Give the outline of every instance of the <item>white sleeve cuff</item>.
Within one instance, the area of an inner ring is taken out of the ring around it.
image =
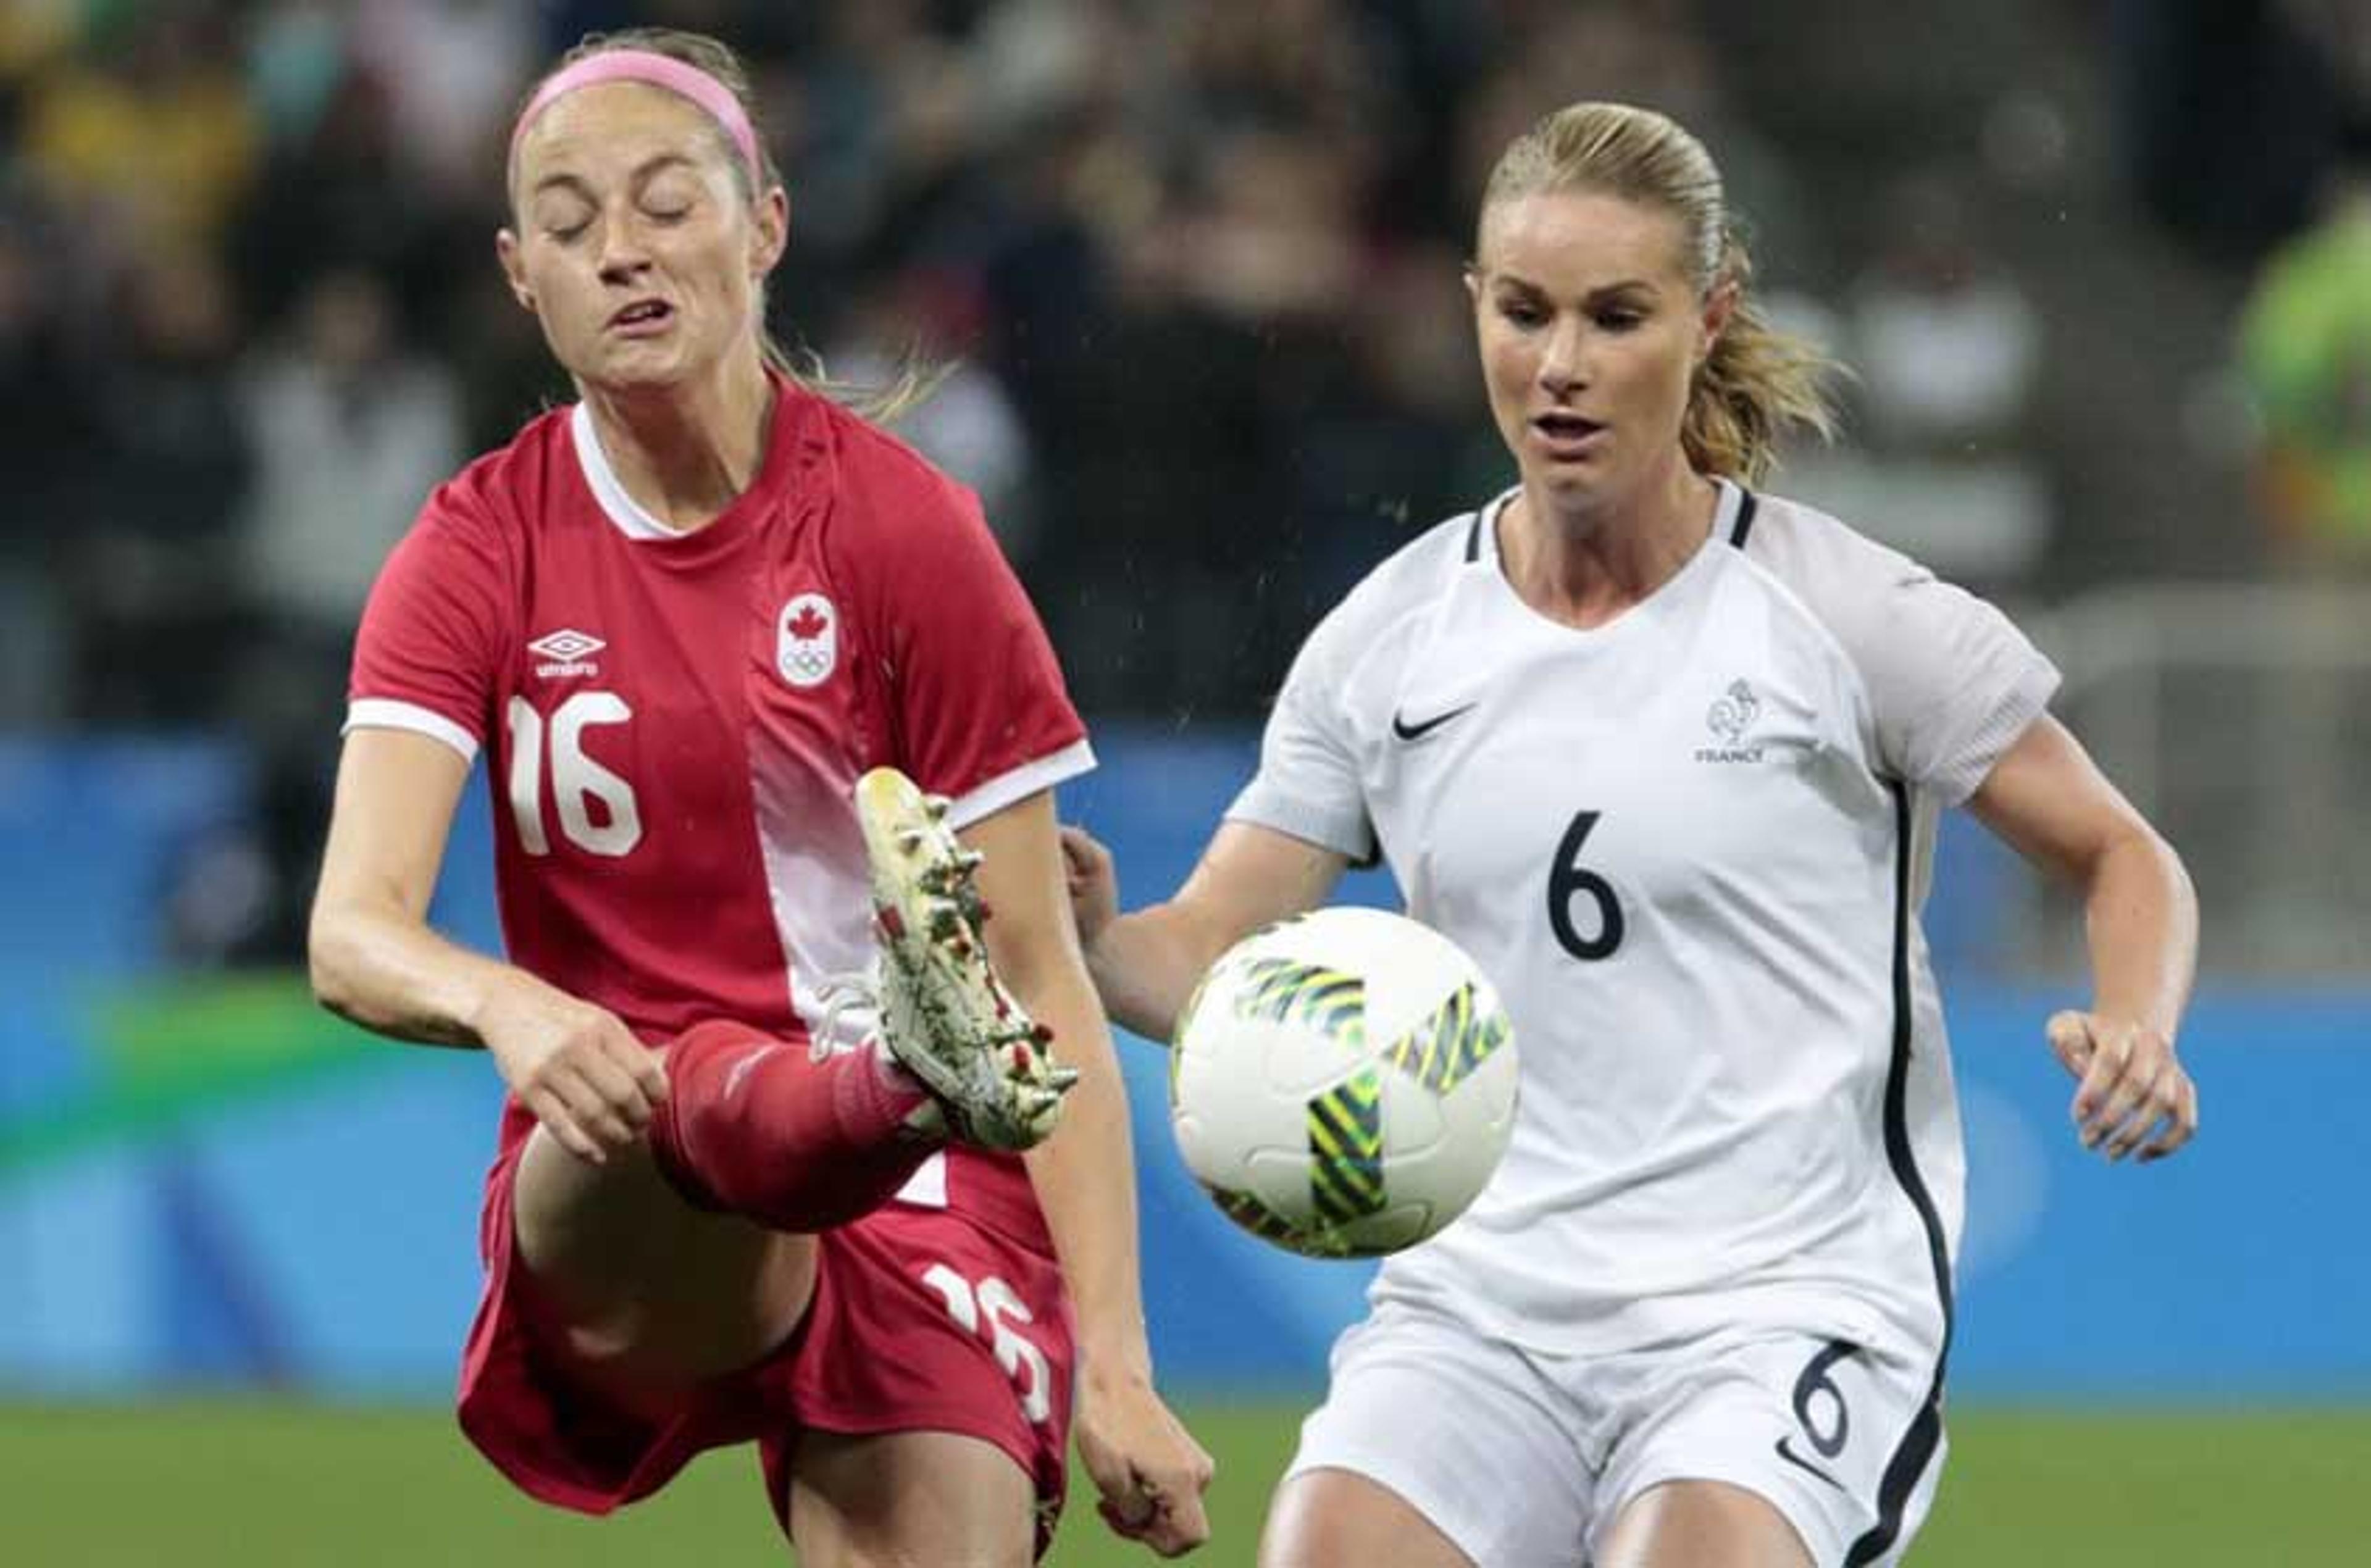
[[[351,701],[341,734],[359,729],[396,729],[425,735],[446,744],[460,754],[465,762],[475,762],[480,742],[468,730],[442,714],[422,706],[396,699],[363,698]]]
[[[1344,856],[1359,868],[1375,863],[1380,849],[1371,824],[1362,813],[1354,816],[1310,806],[1264,785],[1256,777],[1224,811],[1221,819],[1266,828]]]
[[[1093,770],[1096,761],[1089,742],[1083,738],[1060,750],[1025,764],[983,782],[955,801],[949,810],[948,824],[958,829],[970,825],[1030,795]]]
[[[1959,750],[1958,764],[1931,782],[1946,806],[1960,807],[1985,783],[1995,767],[2043,713],[2061,681],[2060,672],[2047,660],[2034,654],[2021,673],[2015,686],[1985,718],[1973,735]]]

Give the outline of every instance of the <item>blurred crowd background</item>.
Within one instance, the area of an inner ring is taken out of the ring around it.
[[[2324,593],[2371,566],[2371,20],[2346,0],[2004,0],[1992,6],[1903,6],[1896,0],[5,0],[0,31],[0,727],[47,733],[190,728],[237,737],[262,780],[244,850],[204,858],[214,884],[179,940],[194,958],[283,959],[294,953],[357,612],[377,565],[430,487],[568,390],[496,276],[503,145],[520,95],[555,54],[590,29],[653,22],[715,32],[748,58],[793,199],[793,248],[772,294],[778,331],[858,383],[918,352],[958,368],[901,432],[977,488],[1048,621],[1090,715],[1171,723],[1255,720],[1313,617],[1389,548],[1507,481],[1482,400],[1460,276],[1481,179],[1506,139],[1548,109],[1588,96],[1652,104],[1698,131],[1726,171],[1775,312],[1855,366],[1844,443],[1795,455],[1775,488],[1832,507],[2028,616],[2102,717],[2103,744],[2230,903],[2268,905],[2224,952],[2240,967],[2344,968],[2328,924],[2371,880],[2348,810],[2370,775],[2359,601]],[[2266,801],[2259,757],[2316,748],[2301,801]],[[2309,584],[2277,603],[2190,590]],[[2247,645],[2205,671],[2180,661],[2238,635]],[[2271,816],[2282,843],[2223,828]]]

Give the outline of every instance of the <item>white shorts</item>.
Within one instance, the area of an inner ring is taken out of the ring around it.
[[[1521,1350],[1425,1308],[1387,1302],[1336,1343],[1327,1401],[1308,1419],[1288,1475],[1326,1468],[1357,1472],[1403,1497],[1482,1568],[1583,1568],[1626,1503],[1662,1482],[1702,1478],[1740,1486],[1769,1501],[1795,1528],[1819,1568],[1888,1568],[1898,1562],[1928,1510],[1945,1448],[1934,1359],[1764,1327],[1738,1328],[1622,1355],[1564,1359]]]

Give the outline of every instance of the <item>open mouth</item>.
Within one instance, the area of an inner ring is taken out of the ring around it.
[[[1553,410],[1534,416],[1531,421],[1532,426],[1550,445],[1560,447],[1579,445],[1608,428],[1602,423],[1569,411]]]
[[[644,300],[630,305],[617,312],[610,319],[608,325],[613,329],[630,331],[639,329],[647,329],[663,324],[672,317],[673,307],[661,300]]]

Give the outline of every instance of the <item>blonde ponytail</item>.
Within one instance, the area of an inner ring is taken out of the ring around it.
[[[1826,386],[1839,368],[1812,343],[1774,329],[1764,317],[1750,290],[1752,263],[1742,243],[1733,232],[1726,234],[1718,283],[1733,285],[1738,294],[1728,321],[1694,377],[1681,435],[1690,464],[1700,472],[1731,478],[1750,485],[1763,482],[1775,465],[1775,445],[1788,425],[1832,440],[1836,421]]]

